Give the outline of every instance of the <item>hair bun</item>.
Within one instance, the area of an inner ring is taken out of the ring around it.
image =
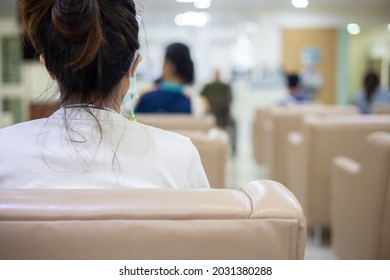
[[[79,69],[89,64],[95,58],[100,46],[104,39],[101,27],[99,6],[96,0],[55,0],[51,12],[52,22],[57,33],[64,38],[77,41],[81,44],[81,53],[70,64],[75,70]]]

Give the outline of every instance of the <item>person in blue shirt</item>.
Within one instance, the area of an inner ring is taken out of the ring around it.
[[[161,79],[156,82],[156,88],[142,95],[135,110],[138,113],[181,113],[190,114],[192,113],[190,97],[184,94],[183,90],[183,86],[187,84],[192,84],[194,80],[194,66],[188,46],[182,43],[171,43],[166,49],[163,67],[163,74]]]
[[[286,106],[290,105],[307,103],[308,101],[303,95],[302,87],[300,77],[296,74],[289,74],[287,75],[286,76],[286,85],[288,89],[288,96],[279,102],[279,105]]]
[[[355,104],[359,107],[361,114],[371,114],[373,106],[378,105],[390,105],[390,93],[386,91],[380,87],[380,79],[377,73],[373,72],[374,71],[370,71],[364,76],[363,83],[363,88],[356,93]]]

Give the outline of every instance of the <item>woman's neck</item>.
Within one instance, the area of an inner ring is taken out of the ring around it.
[[[120,103],[116,102],[113,100],[107,101],[109,100],[101,101],[103,100],[91,101],[73,101],[71,100],[65,104],[65,107],[82,107],[82,106],[95,108],[99,108],[103,109],[112,110],[118,113],[120,112]]]

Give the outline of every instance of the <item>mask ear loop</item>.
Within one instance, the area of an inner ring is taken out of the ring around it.
[[[139,97],[138,94],[136,84],[136,75],[135,75],[130,78],[130,83],[129,88],[125,96],[125,104],[128,103],[129,103],[130,111],[130,116],[127,118],[131,121],[137,121],[134,110],[134,100],[138,98]],[[133,63],[132,61],[130,68],[131,69],[132,69],[134,65],[134,64],[138,58],[138,51],[135,52]]]
[[[130,87],[128,92],[130,100],[130,115],[128,119],[131,121],[137,121],[137,119],[134,112],[134,100],[138,98],[138,94],[136,86],[136,78],[134,75],[130,80]]]

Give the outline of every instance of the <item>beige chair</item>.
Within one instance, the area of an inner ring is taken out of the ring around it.
[[[270,112],[270,120],[271,124],[268,125],[268,130],[266,134],[266,141],[267,146],[266,150],[268,153],[267,157],[269,166],[269,178],[280,182],[287,185],[286,155],[287,137],[290,132],[295,131],[301,131],[302,129],[303,117],[311,115],[319,116],[334,115],[353,115],[358,114],[358,109],[354,106],[320,105],[322,104],[309,104],[305,105],[299,105],[287,107],[281,107],[273,108]]]
[[[137,118],[139,122],[152,126],[167,130],[195,130],[199,131],[208,132],[212,128],[216,126],[215,118],[213,115],[199,116],[194,116],[186,114],[137,114]]]
[[[372,111],[373,114],[390,114],[390,105],[374,105]]]
[[[333,166],[331,176],[331,195],[332,233],[333,239],[332,246],[338,258],[345,259],[385,259],[390,260],[390,133],[378,132],[369,135],[365,147],[361,150],[362,156],[359,163],[350,158],[342,157],[338,157],[333,160]]]
[[[287,183],[290,189],[296,196],[302,205],[309,225],[327,228],[330,226],[330,176],[332,159],[337,156],[344,155],[350,157],[355,160],[361,160],[361,152],[365,147],[365,139],[371,133],[377,131],[386,131],[390,132],[390,116],[370,115],[351,115],[349,116],[343,116],[309,117],[305,119],[304,124],[303,133],[293,133],[289,134],[286,157],[287,169]]]
[[[271,129],[267,126],[271,125],[270,120],[270,110],[274,107],[261,107],[256,110],[252,128],[252,144],[253,154],[256,164],[267,165],[267,148],[268,146],[266,142],[266,132]]]
[[[251,182],[238,190],[188,189],[0,189],[0,259],[154,259],[303,259],[306,239],[306,225],[301,207],[291,192],[278,182],[264,180]]]
[[[254,158],[257,163],[269,168],[272,155],[270,151],[271,143],[272,139],[271,135],[273,131],[273,124],[271,114],[271,112],[286,111],[291,112],[310,111],[317,110],[322,106],[317,104],[306,104],[302,105],[293,105],[285,107],[277,106],[260,107],[256,109],[255,116],[253,121],[252,130],[252,145]]]
[[[228,136],[226,132],[220,129],[215,128],[209,130],[209,132],[205,133],[201,131],[188,130],[184,130],[174,131],[176,132],[188,137],[189,137],[197,149],[199,153],[203,166],[211,187],[214,188],[224,188],[226,185],[226,172],[228,159],[229,145],[229,141]]]

